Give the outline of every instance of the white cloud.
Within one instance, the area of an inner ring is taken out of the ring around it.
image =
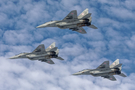
[[[87,0],[83,1],[72,0],[68,1],[64,0],[54,1],[50,0],[44,1],[40,1],[36,2],[32,0],[8,1],[9,0],[1,1],[0,27],[1,26],[0,32],[1,34],[0,47],[0,72],[1,70],[0,79],[0,89],[5,90],[45,90],[76,90],[88,90],[86,89],[101,90],[135,90],[134,84],[135,80],[134,73],[131,72],[126,75],[128,76],[124,78],[116,75],[117,80],[116,83],[100,77],[86,76],[74,76],[70,75],[83,69],[93,69],[97,67],[104,61],[108,60],[111,62],[118,57],[121,57],[120,62],[124,64],[123,70],[126,74],[126,70],[132,69],[134,57],[134,30],[132,30],[131,27],[135,27],[131,23],[134,19],[134,12],[132,12],[134,8],[133,0],[124,2],[119,4],[120,1],[109,1],[105,0],[96,2],[94,0],[88,1]],[[100,29],[95,30],[90,28],[85,28],[87,34],[82,35],[78,33],[67,30],[62,30],[58,28],[50,28],[36,29],[35,27],[46,22],[50,20],[57,20],[62,19],[72,10],[77,10],[79,15],[85,8],[89,8],[90,13],[92,13],[93,22],[92,23]],[[22,52],[30,52],[36,48],[40,43],[44,44],[47,48],[52,42],[56,42],[56,46],[60,49],[60,56],[66,60],[60,61],[62,60],[52,59],[55,63],[54,65],[50,65],[46,63],[38,61],[31,61],[27,59],[13,59],[15,60],[8,59],[9,57]],[[125,34],[123,33],[128,30],[125,29],[130,29],[128,33]],[[119,18],[121,20],[116,20]]]

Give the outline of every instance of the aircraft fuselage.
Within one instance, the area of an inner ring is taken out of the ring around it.
[[[90,72],[89,73],[94,76],[98,76],[109,75],[114,75],[122,73],[120,72],[122,71],[118,70],[118,68],[113,69],[109,68],[111,69],[101,70],[103,69],[99,70],[94,69],[96,70],[90,70]]]
[[[25,55],[27,56],[25,57],[31,60],[44,59],[46,59],[55,58],[59,56],[55,54],[57,53],[55,52],[46,52],[48,53],[39,54],[35,53],[37,54],[32,53],[34,54]]]
[[[91,25],[91,20],[90,22],[87,18],[86,20],[74,20],[70,21],[66,20],[67,21],[61,21],[56,23],[56,26],[62,29],[71,28],[80,27],[84,26],[88,26]]]

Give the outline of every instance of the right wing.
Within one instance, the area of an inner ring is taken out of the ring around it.
[[[81,27],[77,27],[72,29],[74,31],[76,31],[82,34],[86,34],[87,32]]]
[[[77,19],[77,12],[78,11],[74,10],[70,12],[63,20],[73,19]]]
[[[32,53],[37,52],[45,52],[45,48],[44,44],[42,44],[38,46]]]
[[[104,61],[101,65],[96,68],[97,69],[105,68],[109,68],[109,61]]]
[[[100,76],[106,78],[112,81],[116,81],[116,78],[112,75],[108,75],[104,76]]]
[[[39,61],[48,63],[49,64],[54,64],[54,62],[50,59],[39,59]]]

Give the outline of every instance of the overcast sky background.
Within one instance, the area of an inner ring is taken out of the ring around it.
[[[0,90],[135,90],[135,1],[133,0],[77,0],[0,0],[0,73]],[[77,10],[78,16],[85,8],[88,8],[90,13],[92,13],[92,23],[99,28],[95,30],[87,27],[83,28],[87,31],[87,34],[81,34],[67,29],[51,28],[35,28],[39,25],[51,20],[61,20],[72,10]],[[62,61],[55,59],[51,59],[56,63],[53,65],[38,61],[33,61],[26,59],[16,59],[12,60],[7,58],[23,52],[30,52],[34,50],[39,44],[44,44],[46,48],[53,42],[56,42],[56,46],[60,49],[60,56],[66,60]],[[72,74],[84,69],[93,69],[99,66],[103,62],[107,60],[111,63],[117,59],[120,59],[120,61],[123,65],[122,70],[127,76],[126,78],[115,76],[118,81],[112,81],[105,79],[101,77],[85,76],[72,76]]]

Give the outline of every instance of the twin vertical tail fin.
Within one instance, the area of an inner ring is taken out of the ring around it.
[[[84,19],[88,18],[91,23],[91,13],[88,12],[88,8],[86,8],[78,17],[78,19]]]
[[[57,56],[59,53],[59,49],[58,49],[55,51]]]
[[[55,48],[55,42],[51,44],[46,50],[47,51],[55,51],[57,56],[59,54],[59,50],[56,46]],[[55,59],[64,60],[63,58],[59,57],[58,57]]]
[[[57,47],[55,47],[55,42],[54,42],[45,50],[48,51],[53,51],[57,52],[58,55],[58,51],[59,52]]]
[[[110,66],[110,68],[113,68],[117,66],[118,64],[119,66],[119,59],[116,59]],[[121,70],[121,65],[119,69]]]
[[[119,59],[116,59],[110,66],[110,68],[119,68],[120,71],[122,68],[122,64],[119,64]]]
[[[122,64],[119,64],[119,59],[115,60],[110,66],[110,68],[119,68],[120,72],[122,68]],[[126,75],[122,73],[121,74],[117,74],[123,77],[126,77]]]
[[[91,23],[92,20],[91,13],[88,12],[88,8],[86,8],[78,17],[78,19],[89,19],[89,23]],[[97,27],[93,25],[89,25],[88,27],[95,29],[97,29]]]
[[[54,42],[45,50],[48,51],[52,51],[53,48],[55,48],[55,42]]]
[[[88,14],[88,8],[86,8],[78,17],[78,19],[82,19],[84,16]]]

